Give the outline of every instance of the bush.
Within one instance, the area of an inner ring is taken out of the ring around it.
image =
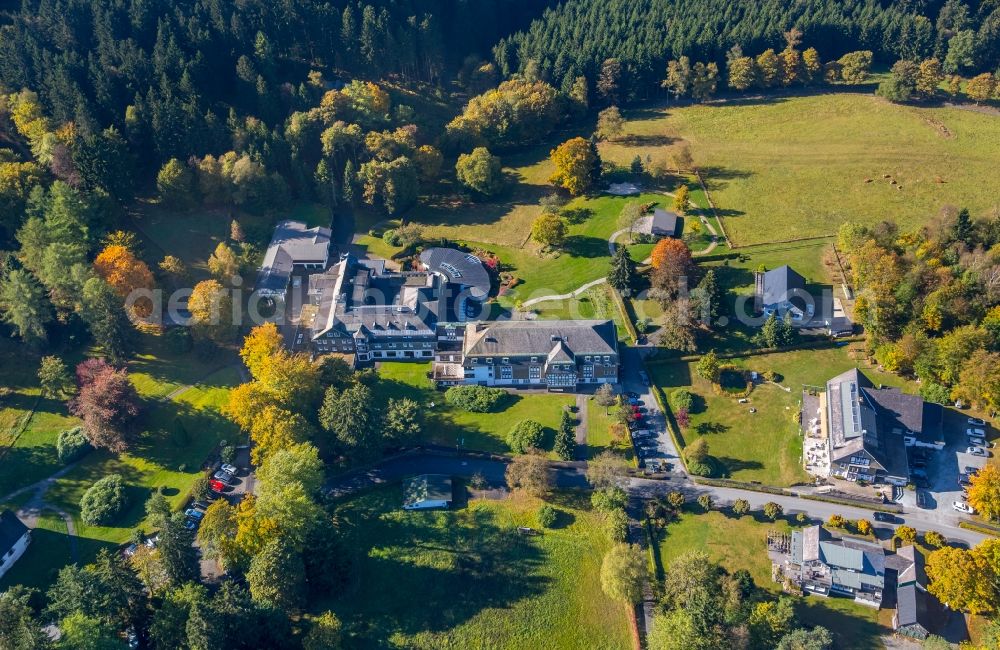
[[[548,504],[544,504],[539,507],[537,514],[538,524],[544,528],[551,528],[557,520],[558,516],[558,512],[555,508]]]
[[[670,393],[669,399],[669,403],[672,409],[676,412],[683,410],[689,413],[692,411],[694,399],[692,394],[686,388],[678,388]]]
[[[83,431],[82,427],[77,427],[60,432],[57,441],[57,454],[60,462],[64,464],[69,464],[81,458],[94,448],[89,443]]]
[[[211,493],[209,481],[206,476],[199,476],[194,481],[190,490],[190,496],[196,500],[204,500],[208,499]]]
[[[531,420],[523,420],[510,429],[507,435],[507,442],[512,451],[516,453],[524,453],[533,448],[540,448],[544,434],[542,425],[535,421]]]
[[[617,509],[607,513],[605,523],[608,535],[612,542],[619,543],[627,541],[629,521],[628,516],[625,511],[621,509]]]
[[[690,462],[687,467],[690,474],[703,477],[711,477],[713,472],[710,464],[706,462]]]
[[[455,386],[448,389],[445,394],[445,400],[450,405],[468,411],[482,413],[491,412],[507,393],[502,389],[475,385],[473,386]]]
[[[232,464],[235,459],[236,453],[235,447],[231,445],[225,445],[220,451],[220,458],[223,463]]]
[[[113,521],[124,511],[126,504],[126,498],[125,485],[122,477],[117,474],[111,474],[97,481],[86,491],[80,501],[81,517],[84,522],[89,525],[107,525]]]
[[[827,522],[827,526],[838,528],[845,528],[848,522],[843,515],[835,514],[830,516]]]
[[[940,533],[936,531],[927,531],[924,535],[924,541],[929,546],[939,548],[943,547],[946,543],[945,537]]]
[[[763,514],[769,519],[773,521],[782,516],[784,511],[782,506],[774,502],[767,502],[763,507]]]
[[[610,487],[596,490],[592,494],[591,499],[591,503],[594,508],[603,512],[611,512],[615,510],[623,510],[627,504],[627,494],[621,487]]]
[[[400,239],[395,229],[387,229],[382,236],[383,241],[388,245],[396,247],[400,245]]]
[[[735,515],[740,516],[744,515],[750,511],[750,504],[748,500],[744,499],[736,499],[732,505],[732,510]]]

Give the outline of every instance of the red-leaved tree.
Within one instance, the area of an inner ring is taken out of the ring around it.
[[[70,411],[84,420],[84,432],[91,445],[118,453],[126,451],[131,443],[134,424],[139,412],[139,397],[125,370],[115,369],[102,359],[88,359],[77,366],[76,373],[79,389],[77,396],[70,403]]]

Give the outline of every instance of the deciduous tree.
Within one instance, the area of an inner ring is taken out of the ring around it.
[[[968,503],[979,513],[988,519],[995,519],[1000,517],[1000,468],[991,464],[987,464],[971,477],[968,492]]]
[[[617,106],[611,106],[601,111],[598,115],[596,130],[595,132],[600,139],[605,140],[614,140],[620,137],[624,131],[624,120]]]
[[[532,239],[541,244],[555,248],[560,246],[565,242],[567,231],[566,220],[556,214],[544,213],[536,218],[532,225],[531,232]]]
[[[139,413],[139,397],[125,370],[118,370],[97,360],[82,362],[77,368],[79,391],[77,395],[70,403],[70,411],[84,420],[84,429],[89,442],[95,447],[108,449],[116,454],[128,450],[132,440],[133,426]]]
[[[619,543],[613,546],[605,555],[602,561],[600,577],[602,589],[610,598],[631,604],[641,601],[643,587],[648,573],[645,558],[639,546]]]
[[[508,485],[513,489],[521,489],[533,496],[543,497],[550,490],[551,482],[548,466],[548,462],[543,452],[532,450],[526,453],[515,456],[508,465],[505,474]]]
[[[137,258],[132,251],[122,245],[109,245],[98,254],[94,262],[94,269],[115,291],[123,299],[131,303],[131,311],[142,318],[152,313],[153,305],[151,299],[147,297],[137,299],[133,294],[138,291],[152,291],[155,286],[153,275],[146,264]]]
[[[456,164],[456,175],[460,183],[472,190],[484,196],[492,196],[498,193],[503,187],[503,176],[501,162],[499,158],[491,154],[486,147],[477,147],[470,153],[460,155]]]
[[[555,167],[555,171],[550,178],[550,182],[568,191],[571,195],[576,196],[586,193],[592,188],[599,178],[600,174],[601,159],[592,143],[581,137],[576,137],[563,143],[551,151],[550,157]]]

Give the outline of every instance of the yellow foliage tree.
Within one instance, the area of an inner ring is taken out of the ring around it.
[[[126,247],[118,244],[110,244],[99,253],[94,262],[94,269],[115,291],[118,295],[127,300],[132,293],[139,290],[152,290],[155,285],[152,273],[146,264],[140,260]],[[132,307],[133,313],[141,317],[148,316],[152,311],[152,301],[148,298],[141,298],[133,303]]]
[[[1000,516],[1000,469],[996,465],[988,464],[981,469],[977,474],[971,477],[968,492],[968,502],[977,511],[985,517],[990,519],[994,519]]]
[[[207,265],[212,275],[221,282],[228,284],[232,284],[234,278],[240,276],[241,266],[240,261],[232,249],[224,242],[220,242],[208,260]]]
[[[963,549],[946,546],[931,553],[926,560],[926,572],[930,580],[928,591],[951,609],[963,610],[976,614],[990,613],[996,610],[998,595],[994,585],[996,575],[993,568],[982,551],[978,547],[968,551]]]
[[[311,428],[308,422],[300,415],[274,405],[269,405],[264,407],[249,427],[251,437],[254,443],[251,453],[252,460],[255,465],[260,465],[271,455],[277,451],[290,448],[295,445],[306,441],[311,433]]]
[[[232,299],[228,291],[217,280],[206,280],[195,285],[189,298],[188,306],[196,333],[218,342],[229,341],[236,326],[233,320],[233,306]]]
[[[601,161],[595,149],[590,142],[581,137],[577,137],[563,143],[551,151],[550,157],[556,168],[549,181],[569,191],[572,195],[577,196],[586,192],[591,189],[599,176]]]
[[[687,185],[683,184],[674,192],[674,197],[673,206],[675,210],[682,213],[686,211],[689,201],[689,190]]]
[[[281,354],[284,348],[282,336],[273,322],[268,322],[253,328],[245,338],[240,353],[241,359],[255,379],[259,379],[264,373],[264,367],[274,358]]]

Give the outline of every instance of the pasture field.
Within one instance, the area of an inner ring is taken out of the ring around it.
[[[844,221],[855,220],[871,224],[892,217],[905,229],[920,227],[947,205],[968,207],[975,217],[997,206],[996,166],[1000,159],[1000,116],[947,106],[924,107],[892,104],[873,95],[838,93],[678,107],[649,107],[625,112],[627,140],[602,144],[602,156],[625,165],[636,154],[670,159],[671,152],[685,144],[701,169],[730,236],[736,246],[832,234]]]

